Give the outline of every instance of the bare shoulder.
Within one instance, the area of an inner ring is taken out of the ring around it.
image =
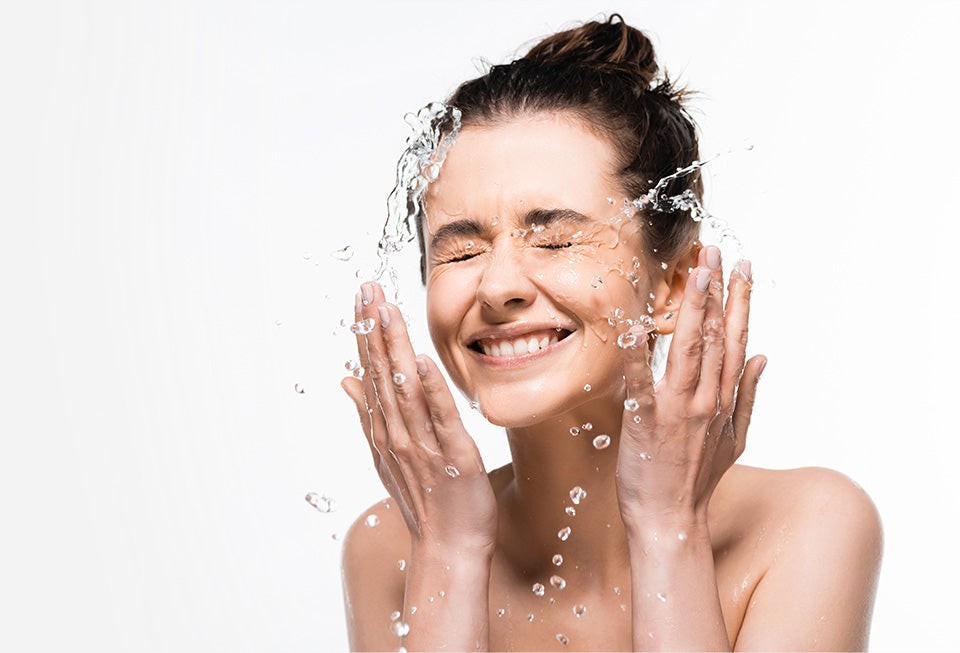
[[[871,535],[879,539],[882,534],[880,516],[872,500],[860,485],[842,473],[822,467],[810,467],[782,470],[735,465],[723,479],[723,498],[736,512],[743,514],[745,508],[749,508],[749,512],[762,518],[802,523],[809,527],[819,525],[814,531],[822,531],[824,527],[842,522],[846,530],[854,530],[860,535]]]
[[[771,470],[737,465],[730,470],[729,479],[724,476],[719,524],[732,542],[740,539],[729,535],[737,532],[749,546],[760,579],[754,589],[737,641],[737,648],[863,650],[866,646],[883,546],[882,526],[877,508],[864,490],[846,475],[830,469],[813,467],[785,470]],[[784,614],[792,615],[789,621],[782,620]]]
[[[358,517],[348,531],[344,539],[342,553],[342,573],[345,610],[351,650],[385,650],[396,648],[397,638],[390,630],[391,616],[394,611],[402,611],[406,573],[405,568],[410,548],[409,535],[395,500],[388,498],[374,504]]]

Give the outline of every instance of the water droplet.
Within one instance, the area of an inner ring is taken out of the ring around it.
[[[499,216],[494,216],[492,223],[493,225],[497,225],[499,222]]]
[[[339,534],[334,532],[334,533],[331,534],[331,539],[335,540],[333,541],[338,541],[340,540],[340,536]]]
[[[333,251],[330,255],[334,258],[341,261],[348,261],[353,257],[355,252],[353,246],[347,245],[342,248]]]
[[[552,558],[552,562],[555,566],[559,566],[563,564],[563,559],[562,555],[558,554],[555,554]]]
[[[344,364],[345,369],[352,372],[353,370],[357,369],[360,365],[359,361],[352,359],[348,359]]]
[[[352,375],[356,378],[361,378],[365,375],[365,370],[362,366],[358,366],[357,368],[352,371]]]
[[[575,508],[571,506],[567,506],[565,509],[566,514],[570,516],[575,516],[576,514],[576,510]]]
[[[527,618],[528,622],[533,622],[534,618],[534,615],[531,613],[527,615]]]
[[[319,494],[311,492],[305,495],[305,500],[309,503],[321,513],[328,513],[332,512],[337,508],[334,500],[328,497],[319,495]]]
[[[395,621],[400,618],[401,614],[399,611],[395,611],[391,613],[390,618],[391,621]]]
[[[380,522],[379,517],[375,514],[369,514],[365,520],[365,525],[368,527],[376,527]]]
[[[417,606],[411,606],[410,610],[410,614],[412,615],[416,613],[417,609]]]
[[[275,322],[275,326],[279,327],[283,325],[283,322],[280,320],[276,320]]]
[[[667,601],[667,597],[665,594],[661,592],[657,592],[656,596],[661,602],[665,602]]]
[[[545,586],[540,583],[535,583],[532,587],[533,593],[537,596],[543,596],[545,592]]]
[[[391,631],[396,635],[400,637],[405,637],[409,632],[409,626],[407,623],[400,621],[396,621],[391,624]]]
[[[566,636],[561,633],[557,633],[556,638],[562,645],[566,646],[569,644],[569,640]]]
[[[444,469],[445,473],[452,478],[457,478],[460,474],[459,470],[455,466],[451,465],[446,465]]]
[[[665,262],[661,262],[660,264],[661,268],[665,270],[668,268],[668,264]]]
[[[625,410],[631,411],[635,411],[639,408],[639,404],[637,400],[633,398],[629,398],[624,401],[624,406]]]
[[[294,386],[294,388],[295,392],[299,394],[304,394],[305,392],[304,388],[298,383],[297,382]]]
[[[632,347],[636,344],[637,340],[637,335],[634,333],[629,331],[625,333],[618,336],[617,343],[619,348],[624,349]]]
[[[375,320],[372,318],[367,318],[365,319],[350,325],[350,332],[359,335],[365,335],[370,333],[375,328]]]
[[[575,426],[570,429],[570,434],[573,436],[578,436],[580,433],[580,428]]]
[[[550,584],[557,589],[560,590],[564,589],[566,586],[566,582],[563,578],[558,575],[553,575],[550,579]]]
[[[596,449],[600,450],[604,449],[608,447],[610,443],[610,439],[608,435],[597,435],[593,441],[593,445]]]
[[[579,605],[574,606],[573,611],[577,617],[581,617],[585,614],[586,610],[586,606],[582,604],[577,604]]]
[[[587,392],[591,391],[592,388],[590,384],[585,384],[583,389]]]
[[[647,461],[651,461],[652,460],[652,456],[648,453],[644,452],[639,453],[639,457],[643,460]]]
[[[393,375],[393,379],[394,383],[398,385],[402,385],[406,380],[406,378],[404,374],[398,372]]]
[[[608,204],[612,205],[615,203],[613,198],[609,197],[606,198]]]
[[[591,422],[587,422],[583,424],[582,423],[581,427],[583,430],[588,431],[592,430],[593,426]]]
[[[680,532],[677,537],[679,541],[684,541],[688,538],[687,537],[686,533],[682,532]]]
[[[558,538],[562,541],[566,541],[569,537],[571,533],[572,529],[568,526],[564,527],[558,531]]]
[[[639,415],[635,415],[633,418],[634,423],[639,424],[642,422],[641,418]]]
[[[398,567],[402,572],[406,567],[406,563],[405,559],[399,559],[397,565],[398,563]]]
[[[304,251],[302,255],[302,256],[304,260],[308,260],[312,257],[312,253],[308,251]]]
[[[505,609],[501,608],[497,610],[497,616],[499,617],[503,617],[505,613]]]
[[[599,274],[595,274],[595,275],[591,283],[591,287],[598,289],[603,286],[603,282],[602,278]]]
[[[623,308],[621,307],[617,307],[614,311],[614,317],[618,320],[622,320],[624,317],[625,313]]]
[[[470,400],[472,401],[469,401],[469,407],[474,410],[480,410],[480,405],[479,401],[474,400]]]
[[[621,594],[621,590],[619,587],[615,586],[613,589],[614,593],[619,596]]]
[[[574,486],[569,492],[569,496],[575,505],[579,505],[580,503],[587,495],[586,491],[580,486]]]
[[[674,312],[668,312],[663,316],[665,320],[668,320],[674,317]]]
[[[438,595],[441,599],[442,598],[445,596],[445,592],[444,590],[440,590],[439,592],[438,590]],[[445,569],[449,570],[449,566],[446,566]]]

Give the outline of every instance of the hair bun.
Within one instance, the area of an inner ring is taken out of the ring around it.
[[[642,79],[645,86],[649,86],[658,71],[653,45],[646,35],[625,23],[619,14],[613,14],[604,22],[588,22],[579,27],[554,34],[540,41],[522,58],[536,62],[599,68],[603,70],[616,70],[636,75]]]

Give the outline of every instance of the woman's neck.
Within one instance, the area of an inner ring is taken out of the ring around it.
[[[553,573],[582,584],[615,584],[623,579],[623,570],[630,571],[626,538],[618,507],[615,479],[622,409],[617,401],[599,399],[566,414],[532,426],[506,429],[512,455],[514,478],[505,490],[501,505],[501,548],[511,566],[524,576],[549,578]],[[609,436],[609,445],[601,450],[593,446],[594,439],[603,435]],[[586,493],[578,502],[571,498],[571,492],[577,486]],[[562,565],[556,567],[552,560],[556,553],[563,557]],[[557,535],[568,526],[571,532],[565,540]],[[574,426],[580,430],[578,436],[570,433]]]

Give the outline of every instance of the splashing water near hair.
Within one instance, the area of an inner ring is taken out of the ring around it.
[[[387,216],[378,245],[379,264],[373,279],[382,283],[385,276],[392,286],[395,299],[398,292],[396,271],[390,264],[390,256],[400,251],[406,244],[415,240],[418,221],[425,219],[423,197],[429,184],[437,179],[449,149],[458,136],[461,126],[461,111],[455,107],[432,101],[415,114],[409,112],[404,118],[412,130],[406,141],[406,147],[397,163],[396,184],[387,199]]]

